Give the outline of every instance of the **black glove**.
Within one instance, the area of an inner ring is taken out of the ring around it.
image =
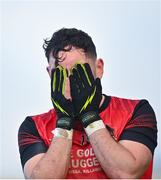
[[[66,99],[64,95],[65,85],[65,83],[67,75],[67,70],[61,67],[62,66],[57,66],[57,68],[52,71],[51,78],[51,97],[53,105],[56,111],[57,115],[58,118],[56,127],[57,127],[70,130],[72,127],[72,120],[74,116],[74,112],[72,103],[70,99]]]
[[[95,121],[100,120],[99,113],[99,107],[102,97],[102,88],[101,83],[99,78],[94,79],[90,66],[86,63],[87,64],[78,64],[72,69],[72,73],[69,78],[70,78],[71,93],[76,115],[82,122],[84,127],[86,127],[91,123]]]

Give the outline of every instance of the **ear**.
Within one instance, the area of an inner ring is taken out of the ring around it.
[[[104,64],[103,59],[99,58],[100,59],[97,59],[95,63],[96,71],[96,77],[100,78],[101,79],[103,75],[104,71]]]

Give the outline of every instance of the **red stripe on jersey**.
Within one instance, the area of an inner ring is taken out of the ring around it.
[[[126,129],[134,127],[149,127],[153,129],[154,128],[156,128],[156,124],[155,126],[154,121],[151,120],[152,116],[151,118],[152,115],[150,114],[146,114],[148,115],[141,115],[136,118],[132,120],[127,124]]]
[[[37,136],[32,135],[28,133],[22,132],[24,133],[20,133],[19,136],[19,146],[23,146],[35,143],[42,142]]]

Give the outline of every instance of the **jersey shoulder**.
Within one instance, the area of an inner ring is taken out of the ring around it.
[[[25,120],[24,120],[20,126],[19,131],[19,133],[23,131],[28,132],[31,134],[36,131],[44,142],[45,142],[46,145],[48,145],[50,144],[50,140],[52,135],[51,132],[54,128],[56,125],[56,119],[57,119],[55,110],[53,109],[52,109],[48,111],[48,112],[36,115],[27,116]]]
[[[34,121],[38,120],[42,120],[42,121],[46,119],[50,119],[51,117],[55,117],[56,115],[56,113],[54,109],[51,109],[47,112],[46,112],[39,114],[33,115],[31,116]]]
[[[111,96],[111,100],[110,105],[111,103],[112,108],[117,109],[119,109],[123,111],[127,111],[131,112],[135,107],[141,100],[139,99],[130,99],[124,98],[113,96]]]
[[[55,117],[56,115],[56,113],[54,109],[51,109],[47,112],[43,113],[34,115],[30,115],[26,117],[24,121],[21,123],[20,128],[23,127],[30,125],[34,122],[39,121],[43,121],[44,123],[45,120],[49,120],[50,119],[51,121],[51,117]]]

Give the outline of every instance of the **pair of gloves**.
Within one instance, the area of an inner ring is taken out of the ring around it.
[[[90,124],[95,121],[100,120],[99,113],[99,107],[102,97],[102,88],[101,83],[99,78],[94,79],[94,77],[90,68],[89,64],[85,63],[86,64],[77,64],[72,68],[70,76],[69,75],[70,84],[71,98],[73,99],[68,99],[64,96],[66,79],[68,76],[68,71],[62,67],[60,66],[56,67],[52,72],[51,85],[51,97],[53,105],[56,111],[57,115],[58,118],[56,127],[65,129],[69,130],[73,129],[73,126],[75,119],[79,119],[82,123],[84,128],[85,128]]]

